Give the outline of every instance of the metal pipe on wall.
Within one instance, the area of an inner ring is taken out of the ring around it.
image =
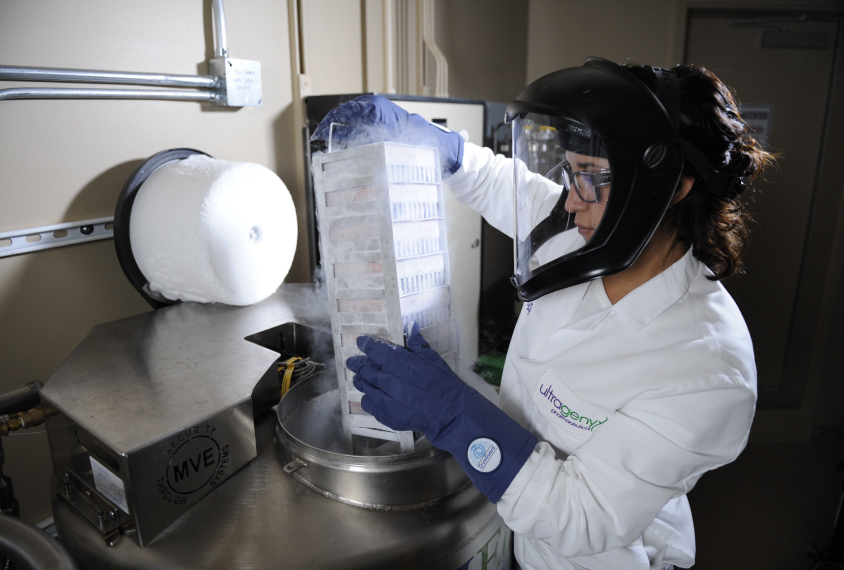
[[[84,99],[149,100],[211,102],[225,106],[261,105],[260,64],[256,62],[228,59],[228,51],[223,0],[212,0],[216,59],[210,61],[211,70],[217,75],[200,76],[73,69],[9,66],[0,66],[0,81],[47,81],[81,83],[99,83],[200,89],[209,91],[141,90],[42,88],[22,88],[0,89],[0,101],[19,99]],[[238,79],[245,75],[251,88],[242,94]],[[233,85],[228,85],[230,75],[234,76]]]
[[[198,76],[152,73],[143,73],[51,68],[10,66],[0,66],[0,80],[21,81],[40,81],[142,85],[195,88],[200,89],[216,89],[219,85],[219,78],[212,76]]]
[[[217,58],[228,57],[228,53],[226,31],[225,14],[223,0],[212,0],[212,4],[214,17],[214,25],[216,45],[215,46],[215,55]]]
[[[12,88],[0,90],[0,101],[18,99],[96,99],[127,100],[154,100],[207,102],[214,101],[217,97],[216,93],[210,91],[206,92],[195,92],[168,90],[140,90],[118,89],[84,89],[62,88]]]

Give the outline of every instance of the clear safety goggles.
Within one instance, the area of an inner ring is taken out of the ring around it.
[[[513,119],[514,196],[515,202],[515,259],[514,270],[517,280],[523,282],[560,258],[570,255],[586,245],[600,225],[607,204],[611,198],[612,169],[600,137],[589,127],[575,121],[539,114],[527,113]]]
[[[611,182],[611,171],[608,169],[599,169],[595,171],[574,171],[568,160],[563,160],[563,162],[557,167],[561,169],[561,176],[564,187],[568,191],[574,190],[581,201],[588,203],[597,203],[606,201],[608,198],[608,188]]]

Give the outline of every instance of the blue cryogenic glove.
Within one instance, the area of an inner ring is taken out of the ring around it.
[[[443,178],[455,173],[460,167],[463,159],[464,141],[460,135],[446,128],[427,121],[419,115],[411,114],[382,96],[374,95],[364,95],[347,102],[329,112],[314,132],[311,139],[328,141],[330,130],[332,143],[341,143],[347,146],[358,146],[380,142],[388,141],[438,148]]]
[[[356,373],[353,382],[356,388],[364,393],[361,403],[363,409],[385,425],[399,431],[422,431],[435,447],[451,453],[478,489],[492,502],[498,501],[533,451],[538,439],[475,390],[463,383],[423,338],[415,323],[407,341],[407,349],[369,336],[362,336],[357,339],[358,347],[367,355],[347,358],[347,366]]]

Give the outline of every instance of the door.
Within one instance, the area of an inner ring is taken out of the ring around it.
[[[819,299],[807,298],[820,296],[818,282],[822,281],[831,261],[813,259],[815,244],[823,241],[818,231],[832,233],[836,226],[822,221],[818,209],[824,189],[819,187],[819,166],[830,149],[823,146],[828,127],[839,31],[839,15],[809,12],[694,10],[689,13],[685,61],[705,66],[736,90],[741,107],[754,113],[770,150],[779,154],[779,169],[767,173],[767,181],[746,192],[744,197],[755,219],[745,260],[747,274],[725,282],[745,317],[753,339],[758,371],[760,408],[799,408],[805,404],[811,344],[819,339],[806,311],[820,311]]]

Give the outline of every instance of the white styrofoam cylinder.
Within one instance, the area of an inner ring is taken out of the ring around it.
[[[137,193],[130,220],[130,239],[134,257],[151,289],[172,300],[218,302],[234,305],[249,305],[262,300],[276,291],[291,267],[297,241],[297,220],[293,201],[285,185],[274,172],[258,164],[218,160],[202,155],[193,155],[186,159],[172,162],[157,169],[149,176]]]

